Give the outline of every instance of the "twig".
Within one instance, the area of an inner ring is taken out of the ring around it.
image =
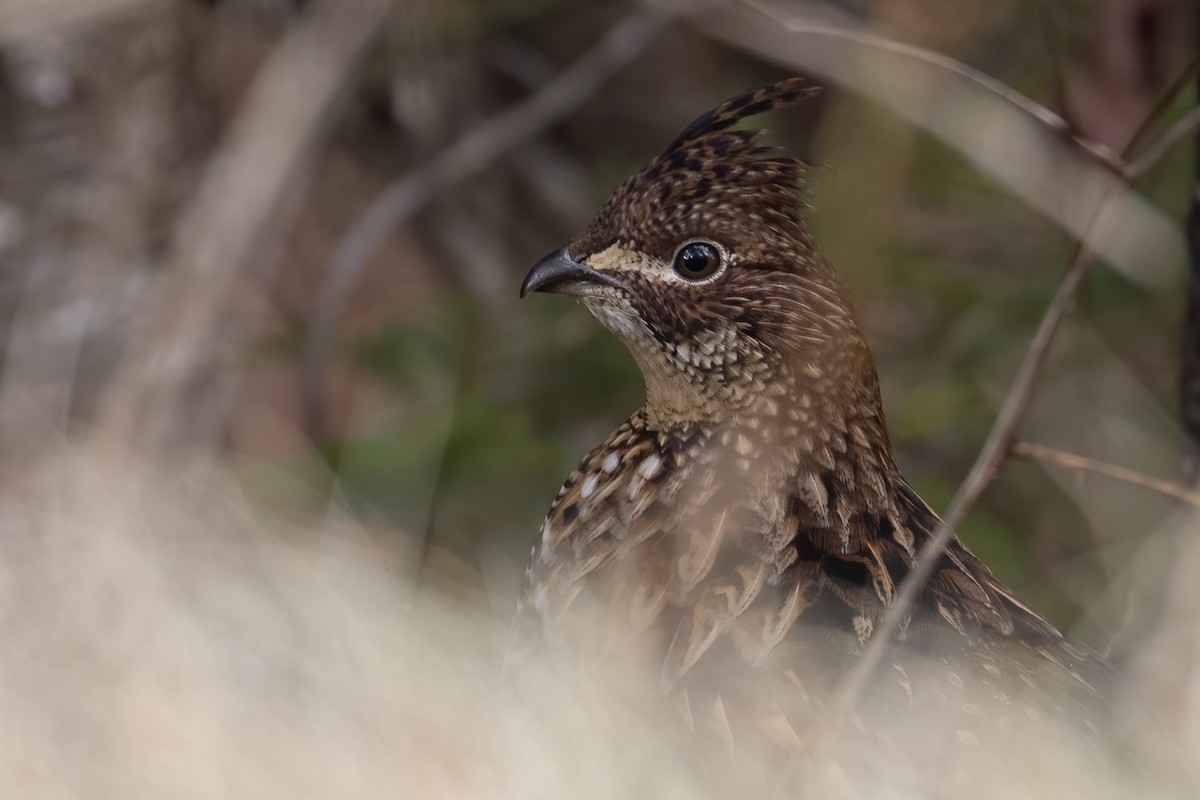
[[[1178,94],[1182,92],[1195,76],[1200,67],[1200,52],[1189,61],[1189,62],[1175,77],[1163,92],[1158,100],[1123,148],[1123,153],[1136,153],[1141,147],[1142,141],[1152,128],[1155,122],[1162,117],[1173,103]]]
[[[339,245],[330,260],[306,332],[303,350],[302,383],[304,411],[309,433],[319,438],[324,434],[323,379],[342,310],[363,269],[393,229],[444,190],[476,174],[504,154],[580,105],[612,75],[639,56],[670,20],[671,14],[648,8],[638,8],[611,28],[600,40],[540,90],[472,130],[431,161],[401,177],[379,195]]]
[[[1107,146],[1078,135],[1063,117],[992,77],[962,62],[940,53],[860,30],[784,17],[759,0],[741,0],[744,4],[786,28],[790,32],[840,39],[930,65],[948,73],[955,75],[1001,99],[1058,134],[1069,138],[1090,156],[1116,174],[1124,175],[1124,161]]]
[[[212,159],[191,204],[180,219],[163,274],[153,318],[127,354],[103,408],[100,429],[115,439],[136,439],[152,449],[165,445],[182,401],[203,370],[237,280],[290,182],[295,180],[315,141],[322,123],[355,58],[369,40],[386,8],[385,0],[325,1],[313,4],[270,55],[256,77],[227,136]]]
[[[1032,400],[1058,329],[1073,304],[1078,287],[1094,260],[1093,244],[1103,236],[1118,205],[1116,192],[1110,191],[1103,198],[1082,237],[1029,346],[984,444],[971,469],[955,494],[940,525],[916,556],[912,568],[874,630],[871,641],[862,656],[836,690],[829,708],[830,714],[822,715],[821,741],[833,743],[916,600],[949,540],[1011,453],[1017,430]],[[1169,149],[1170,145],[1199,122],[1192,112],[1175,124],[1124,172],[1128,179],[1144,175]],[[1162,105],[1150,113],[1161,113]],[[1124,163],[1124,153],[1118,161]]]
[[[1049,55],[1051,78],[1051,90],[1053,101],[1068,128],[1077,136],[1079,129],[1071,110],[1069,94],[1067,86],[1067,77],[1063,54],[1061,25],[1054,9],[1048,7],[1046,0],[1040,0],[1035,6],[1046,50]]]
[[[981,172],[994,178],[1028,206],[1060,225],[1077,241],[1083,238],[1104,197],[1121,204],[1119,233],[1092,243],[1110,265],[1138,284],[1165,287],[1180,247],[1177,225],[1128,186],[1127,159],[1098,144],[1072,134],[1060,116],[967,65],[926,50],[899,43],[853,28],[795,19],[768,0],[739,0],[723,17],[692,16],[693,24],[714,38],[809,73],[821,75],[847,89],[870,98],[960,152]],[[1158,251],[1153,259],[1147,258],[1146,243]],[[1136,231],[1138,242],[1126,233]]]
[[[1073,303],[1075,293],[1093,260],[1090,241],[1102,234],[1116,206],[1110,198],[1101,207],[1090,227],[1093,233],[1080,242],[1059,286],[1039,325],[989,434],[972,468],[954,496],[940,525],[921,549],[893,601],[875,627],[870,643],[857,663],[835,693],[830,708],[835,731],[842,725],[859,698],[927,581],[944,548],[1006,459],[1018,426],[1027,411],[1060,324]],[[825,715],[823,719],[827,725],[831,716]]]
[[[1126,167],[1125,174],[1127,178],[1131,183],[1138,180],[1165,156],[1167,152],[1186,136],[1200,127],[1200,106],[1199,104],[1178,120],[1159,138],[1149,145],[1141,155]]]
[[[1200,493],[1193,492],[1181,484],[1147,475],[1128,468],[1038,444],[1029,442],[1018,442],[1011,448],[1012,455],[1094,473],[1133,485],[1152,490],[1200,508]]]

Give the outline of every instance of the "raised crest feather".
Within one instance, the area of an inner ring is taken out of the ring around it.
[[[703,136],[729,129],[740,121],[768,111],[794,104],[818,93],[820,89],[803,78],[791,78],[766,84],[755,89],[731,98],[696,118],[678,134],[664,150],[664,156],[684,147],[690,142]]]

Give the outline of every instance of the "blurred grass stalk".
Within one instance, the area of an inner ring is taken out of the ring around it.
[[[276,46],[261,68],[223,142],[212,158],[191,205],[182,213],[169,254],[149,327],[136,341],[105,404],[101,428],[120,439],[136,436],[152,448],[165,446],[178,431],[177,408],[212,355],[208,344],[215,340],[224,310],[251,253],[262,244],[262,233],[277,212],[284,192],[304,186],[314,147],[331,106],[363,47],[369,42],[389,4],[383,0],[322,0],[314,3]]]
[[[54,798],[356,797],[503,798],[722,797],[710,787],[737,781],[728,775],[706,775],[676,717],[634,662],[639,656],[593,665],[548,660],[521,683],[505,686],[501,676],[508,610],[491,611],[486,595],[453,599],[432,585],[415,608],[403,580],[390,567],[414,557],[402,539],[386,550],[353,523],[334,514],[322,527],[285,522],[248,502],[225,476],[210,472],[204,482],[185,481],[140,457],[86,445],[54,450],[0,495],[0,714],[0,792],[9,797]],[[890,773],[885,749],[876,754],[851,730],[830,759],[796,766],[821,797],[841,797],[853,784],[881,787],[861,797],[939,797],[965,773],[978,776],[980,798],[1128,797],[1133,779],[1121,764],[1098,769],[1089,750],[1038,747],[1039,740],[1064,742],[1052,719],[1032,720],[1012,737],[1024,760],[1019,766],[985,748],[953,765]],[[919,749],[931,709],[915,708],[890,722],[927,764],[938,764],[939,754]],[[736,765],[752,776],[777,766],[773,756],[739,750]]]

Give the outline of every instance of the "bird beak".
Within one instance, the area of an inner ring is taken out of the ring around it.
[[[575,261],[570,256],[567,249],[563,248],[544,257],[536,263],[526,277],[520,289],[520,297],[524,298],[527,293],[535,291],[561,293],[581,296],[592,294],[594,289],[599,286],[619,287],[620,285],[614,278]]]

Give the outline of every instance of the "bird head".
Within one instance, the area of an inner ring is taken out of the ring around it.
[[[860,383],[876,396],[874,368],[855,320],[845,287],[821,255],[806,230],[801,195],[804,163],[760,142],[763,131],[733,129],[739,120],[803,99],[816,91],[800,78],[776,82],[731,99],[695,119],[666,148],[613,192],[589,227],[566,247],[541,259],[524,280],[520,294],[537,291],[576,295],[594,316],[625,343],[640,366],[647,388],[646,410],[651,419],[664,424],[718,421],[747,408],[775,407],[784,392],[813,404],[833,393],[851,391]]]

